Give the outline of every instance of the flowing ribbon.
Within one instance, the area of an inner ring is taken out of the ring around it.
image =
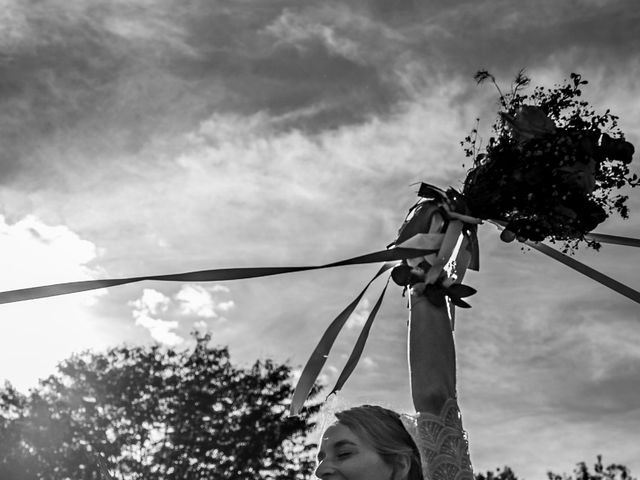
[[[603,234],[593,232],[585,235],[585,237],[589,239],[604,243],[623,245],[627,246],[640,247],[640,239]]]
[[[476,234],[472,236],[464,230],[462,241],[459,247],[457,255],[452,263],[450,275],[456,284],[461,284],[468,268],[478,271],[479,265],[478,243]],[[450,301],[446,304],[452,328],[455,331],[455,303]],[[473,265],[471,260],[474,260]]]
[[[434,283],[437,281],[446,265],[451,261],[457,244],[462,232],[463,224],[460,220],[451,220],[446,228],[442,244],[435,260],[426,274],[425,283],[430,284]]]
[[[290,415],[298,415],[327,359],[331,349],[338,335],[373,281],[386,271],[393,267],[394,263],[390,262],[384,264],[380,269],[368,283],[357,297],[334,319],[324,333],[311,355],[305,366],[296,386],[293,396],[290,408]]]
[[[407,263],[405,267],[419,272],[425,262],[430,266],[426,273],[426,283],[436,283],[444,269],[450,277],[449,287],[453,284],[461,282],[467,268],[477,269],[479,265],[478,257],[477,226],[482,221],[456,211],[454,200],[461,201],[436,187],[422,183],[418,195],[422,198],[412,207],[399,231],[397,239],[390,246],[403,249],[421,249],[426,253],[401,259]],[[316,379],[325,363],[331,348],[337,336],[371,283],[384,271],[394,265],[386,264],[367,285],[360,294],[329,326],[306,364],[295,391],[290,410],[291,415],[298,414],[310,392]],[[382,303],[388,284],[388,280],[370,314],[334,387],[327,397],[341,390],[356,367],[363,351],[372,326]],[[449,316],[453,329],[454,321],[454,307],[449,303]],[[460,304],[466,304],[458,299]]]
[[[376,317],[382,303],[389,281],[390,277],[388,277],[387,281],[375,305],[369,314],[366,322],[358,338],[350,356],[337,381],[333,389],[327,396],[327,398],[333,394],[339,392],[355,368],[361,356],[374,320]]]
[[[597,282],[640,304],[640,292],[627,286],[616,280],[549,246],[540,242],[533,242],[526,239],[523,243],[540,252],[579,272]],[[605,243],[622,245],[640,247],[640,239],[602,234],[593,232],[586,235],[590,239]],[[504,228],[506,222],[491,220],[489,221],[500,228]]]
[[[571,268],[583,274],[601,284],[617,292],[640,304],[640,292],[637,291],[598,271],[544,244],[528,241],[524,242],[529,246],[545,254]]]
[[[164,281],[199,282],[226,281],[262,277],[289,273],[351,265],[397,261],[422,255],[426,255],[437,252],[431,249],[395,248],[375,252],[323,265],[291,267],[256,267],[215,269],[173,274],[143,276],[126,278],[95,280],[61,283],[0,292],[0,304],[9,303],[87,291],[149,280]]]
[[[192,282],[225,281],[261,277],[287,273],[351,265],[386,262],[362,291],[330,324],[304,368],[295,390],[290,409],[291,415],[298,415],[316,380],[340,331],[361,300],[370,284],[383,273],[391,268],[398,261],[437,253],[443,236],[428,236],[415,243],[418,248],[397,247],[323,265],[292,267],[257,267],[216,269],[173,274],[62,283],[2,292],[0,292],[0,304],[29,300],[73,293],[149,280]],[[372,311],[352,354],[343,371],[333,391],[339,390],[355,368],[364,347],[372,323],[380,307],[386,287]]]

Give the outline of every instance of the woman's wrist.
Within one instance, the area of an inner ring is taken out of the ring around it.
[[[409,290],[410,305],[409,306],[411,310],[417,309],[421,311],[421,316],[428,315],[426,316],[431,316],[435,315],[448,317],[446,301],[440,302],[436,305],[425,293],[425,283],[420,283],[412,286]]]

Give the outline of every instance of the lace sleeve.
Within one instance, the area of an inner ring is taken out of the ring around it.
[[[474,480],[469,453],[467,435],[463,429],[460,411],[455,398],[449,398],[443,407],[439,416],[422,412],[418,413],[416,420],[416,442],[422,457],[424,480]]]

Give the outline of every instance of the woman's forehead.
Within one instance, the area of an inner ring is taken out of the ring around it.
[[[338,422],[336,422],[327,428],[322,435],[321,442],[322,445],[333,445],[338,442],[346,441],[357,444],[361,443],[357,435],[350,429],[346,426]]]

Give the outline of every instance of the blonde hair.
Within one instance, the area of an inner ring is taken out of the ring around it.
[[[405,456],[409,461],[410,467],[407,480],[424,480],[420,454],[415,442],[405,427],[399,414],[389,409],[380,406],[370,405],[362,405],[333,413],[339,422],[347,427],[355,434],[373,448],[388,465],[395,465],[395,460],[400,456]]]

